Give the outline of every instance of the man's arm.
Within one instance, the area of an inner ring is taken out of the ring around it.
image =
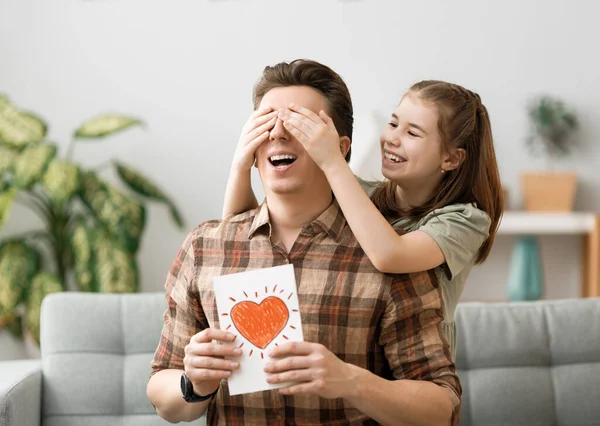
[[[164,314],[164,322],[159,344],[152,360],[152,374],[147,384],[147,396],[159,415],[166,420],[173,423],[198,419],[206,410],[208,402],[189,403],[184,400],[181,392],[180,381],[184,368],[185,349],[194,335],[203,329],[208,328],[208,322],[200,305],[198,290],[195,284],[195,267],[193,242],[198,229],[188,235],[172,265],[165,284],[165,289],[168,306]]]
[[[326,398],[344,398],[357,409],[383,425],[398,426],[449,426],[453,417],[454,401],[459,402],[452,391],[426,380],[390,380],[384,379],[364,369],[342,361],[322,345],[308,342],[291,342],[274,348],[270,355],[274,358],[284,358],[268,363],[265,367],[268,383],[277,383],[293,381],[301,383],[279,390],[284,395],[311,394]]]
[[[443,337],[440,325],[443,315],[439,291],[433,284],[435,276],[431,271],[407,275],[397,275],[391,284],[389,293],[385,294],[386,306],[378,338],[396,380],[387,380],[361,368],[342,361],[321,344],[305,342],[291,342],[274,348],[270,354],[275,360],[265,365],[269,383],[294,382],[300,383],[280,390],[284,394],[311,394],[326,398],[344,398],[357,409],[384,425],[456,425],[459,416],[461,387],[450,357],[448,346]]]
[[[377,376],[370,372],[361,368],[350,365],[354,370],[354,385],[348,386],[348,394],[343,396],[351,405],[383,425],[413,426],[420,425],[427,426],[431,425],[450,426],[453,415],[453,405],[449,392],[444,388],[432,382],[417,380],[398,380],[390,381]]]
[[[180,386],[180,379],[183,371],[178,369],[166,369],[157,372],[151,377],[147,385],[147,394],[149,399],[154,406],[158,415],[170,423],[187,422],[191,422],[201,417],[206,411],[209,404],[210,400],[192,403],[188,403],[183,399]]]
[[[450,354],[449,347],[443,335],[441,324],[443,320],[443,306],[435,272],[431,271],[409,274],[399,274],[393,276],[386,299],[386,310],[381,322],[381,332],[378,339],[394,375],[397,380],[388,384],[390,392],[387,401],[395,400],[409,410],[403,420],[412,419],[418,424],[433,424],[454,425],[458,422],[462,389]],[[359,381],[359,388],[372,394],[368,401],[372,404],[376,404],[374,394],[380,394],[386,390],[386,384],[372,378],[365,381]],[[418,418],[425,418],[429,420],[421,423]]]

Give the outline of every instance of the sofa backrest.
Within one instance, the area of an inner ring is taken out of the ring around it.
[[[506,303],[460,303],[457,312],[457,367],[463,390],[460,426],[525,425],[529,426],[568,425],[600,425],[600,299],[575,299],[570,300]]]
[[[571,300],[510,303],[462,303],[457,310],[457,367],[463,389],[463,398],[460,426],[526,425],[531,426],[600,424],[600,299],[575,299]],[[42,308],[43,426],[108,425],[132,426],[168,424],[157,416],[148,401],[145,392],[152,356],[157,345],[166,304],[163,293],[147,293],[126,295],[65,292],[50,295],[44,299]]]
[[[43,402],[42,417],[44,426],[98,425],[139,426],[165,425],[169,424],[156,415],[146,396],[146,384],[149,377],[151,359],[157,346],[162,326],[162,314],[167,307],[164,293],[120,294],[110,294],[64,292],[52,294],[45,298],[42,307],[41,351],[43,371]]]

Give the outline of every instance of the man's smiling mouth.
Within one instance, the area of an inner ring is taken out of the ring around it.
[[[281,155],[274,155],[269,157],[269,161],[273,166],[278,167],[283,166],[287,166],[291,164],[296,160],[296,156],[289,154],[285,154]]]

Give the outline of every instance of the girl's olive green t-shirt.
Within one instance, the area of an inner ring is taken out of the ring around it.
[[[450,346],[453,357],[455,357],[456,345],[456,332],[454,320],[455,310],[477,256],[478,251],[489,234],[489,229],[491,221],[488,215],[473,204],[452,204],[433,211],[416,222],[413,218],[401,217],[395,219],[390,222],[392,226],[400,228],[407,232],[418,230],[424,232],[432,238],[440,248],[445,258],[445,263],[434,269],[440,285],[444,310],[444,320],[443,329]],[[371,197],[378,183],[357,178],[363,189]]]

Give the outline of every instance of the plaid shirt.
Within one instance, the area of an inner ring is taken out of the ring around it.
[[[220,328],[211,277],[292,263],[294,268],[304,336],[305,341],[321,343],[342,360],[366,369],[385,379],[404,379],[429,380],[445,388],[454,404],[453,425],[458,421],[461,389],[449,352],[447,342],[442,338],[441,323],[443,316],[439,289],[434,273],[386,274],[378,272],[369,261],[346,223],[336,201],[315,220],[304,226],[289,254],[281,245],[273,245],[270,238],[271,228],[266,202],[255,210],[219,221],[206,222],[189,234],[173,264],[165,286],[168,308],[165,313],[162,335],[152,363],[152,373],[164,369],[183,369],[184,348],[194,334],[208,327]],[[230,396],[224,379],[217,394],[208,407],[207,425],[374,425],[379,424],[341,399],[323,399],[316,396],[282,396],[275,390]]]

